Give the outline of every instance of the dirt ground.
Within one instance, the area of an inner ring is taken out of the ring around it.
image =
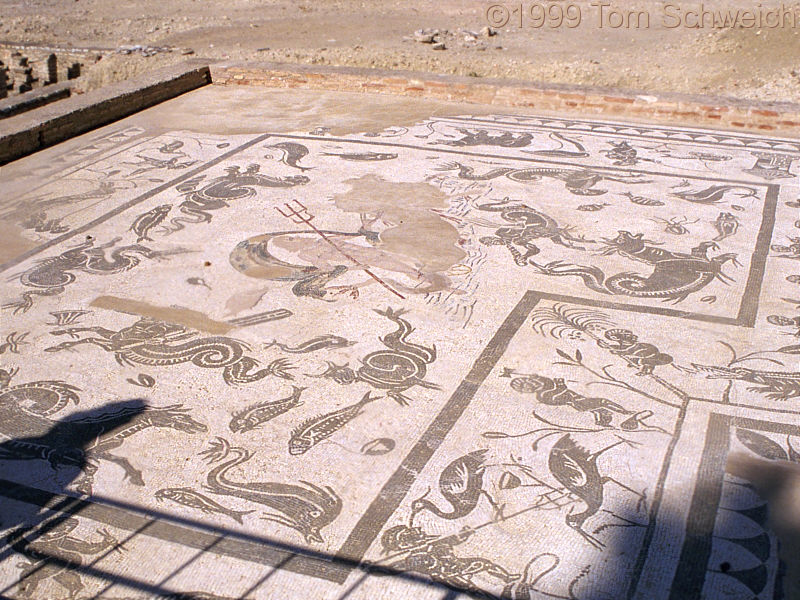
[[[665,26],[665,3],[661,0],[613,3],[605,9],[602,28],[597,0],[575,0],[571,15],[581,12],[581,25],[570,29],[567,19],[558,27],[557,12],[570,6],[566,1],[544,3],[554,12],[542,28],[534,28],[539,3],[453,0],[315,0],[173,0],[169,2],[89,0],[0,0],[0,41],[67,44],[76,47],[169,46],[175,49],[150,56],[111,54],[89,69],[82,85],[89,89],[151,69],[183,60],[189,55],[218,59],[274,61],[415,70],[464,75],[607,86],[652,92],[665,91],[727,95],[764,100],[800,101],[800,4],[784,3],[797,9],[798,27],[706,27],[698,29]],[[647,12],[651,27],[636,27],[636,19],[614,29],[610,11],[618,7]],[[753,2],[711,1],[704,3],[708,10],[752,8]],[[441,30],[435,41],[445,46],[415,40],[415,30]],[[671,15],[699,8],[699,3],[674,2]],[[490,16],[499,27],[492,36],[480,31],[489,24]],[[780,4],[769,0],[759,4],[765,11]],[[520,6],[524,17],[520,28]]]

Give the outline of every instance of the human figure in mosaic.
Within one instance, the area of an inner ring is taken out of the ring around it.
[[[498,579],[506,585],[520,579],[520,575],[510,573],[498,564],[481,557],[460,557],[455,554],[454,547],[464,542],[474,534],[474,530],[465,528],[460,533],[442,538],[428,534],[420,527],[413,527],[398,525],[387,530],[380,539],[386,554],[408,553],[403,559],[389,565],[393,569],[418,573],[430,577],[433,581],[476,593],[481,593],[481,589],[472,583],[472,577],[480,573],[484,573]]]

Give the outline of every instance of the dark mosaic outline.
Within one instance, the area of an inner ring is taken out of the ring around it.
[[[270,134],[263,134],[242,144],[195,168],[134,198],[115,207],[108,212],[62,235],[52,239],[0,265],[0,273],[48,249],[72,238],[86,232],[138,204],[200,173],[225,160],[235,154],[270,137]]]
[[[455,154],[469,157],[494,159],[527,163],[540,163],[559,167],[589,169],[600,172],[634,173],[644,175],[652,175],[682,179],[746,185],[767,188],[771,185],[781,186],[778,184],[769,184],[762,180],[748,179],[735,179],[728,177],[719,177],[687,174],[682,172],[670,173],[627,166],[599,165],[566,161],[540,157],[529,157],[479,152],[470,152],[463,150],[433,146],[423,146],[394,142],[380,141],[373,138],[363,139],[343,138],[328,136],[277,134],[269,134],[269,137],[298,140],[306,140],[377,146],[393,148],[401,148],[439,154]],[[684,143],[693,143],[688,140],[680,140]]]
[[[743,184],[766,189],[763,205],[761,222],[750,262],[750,268],[742,294],[742,300],[736,317],[723,317],[657,307],[647,307],[655,314],[675,316],[690,319],[752,328],[755,324],[758,308],[758,302],[775,223],[778,200],[782,185],[758,181],[680,174],[674,174],[642,169],[588,165],[579,165],[583,168],[589,168],[595,171],[612,171],[722,183]],[[570,162],[538,158],[518,157],[484,153],[475,153],[445,148],[422,148],[418,146],[401,143],[301,135],[276,134],[271,137],[300,140],[309,140],[370,145],[453,154],[481,158],[521,161],[525,163],[543,163],[575,168],[575,164]],[[626,310],[637,311],[639,307],[627,306]],[[592,298],[584,298],[587,302],[599,302]],[[600,301],[598,305],[613,304]]]
[[[574,163],[540,158],[532,158],[468,152],[446,148],[430,148],[398,143],[307,135],[272,134],[267,133],[258,136],[185,173],[126,202],[85,224],[46,242],[0,265],[0,273],[50,248],[81,234],[152,197],[256,144],[269,138],[324,141],[400,148],[483,158],[521,161],[525,163],[542,163],[575,168]],[[707,315],[713,322],[751,327],[755,324],[759,294],[774,226],[777,203],[781,185],[756,181],[680,174],[680,178],[723,183],[752,185],[766,189],[761,222],[755,247],[751,255],[750,268],[738,315],[735,319]],[[580,165],[598,171],[611,171],[668,177],[678,177],[679,175],[641,169],[606,166]],[[684,313],[685,318],[707,319],[699,313]]]
[[[66,177],[80,170],[121,153],[154,138],[159,135],[147,135],[145,130],[141,127],[132,125],[87,139],[87,143],[56,157],[47,165],[33,168],[31,172],[26,172],[26,176],[35,176],[50,177],[57,174],[60,179]],[[25,195],[29,195],[52,182],[48,180],[27,190]],[[124,141],[113,141],[114,137],[125,136]],[[128,134],[134,130],[137,132]]]
[[[475,362],[472,368],[434,420],[369,506],[336,554],[343,562],[335,562],[240,539],[227,538],[214,545],[212,553],[270,566],[338,583],[344,583],[404,498],[413,483],[432,455],[467,408],[478,389],[505,351],[509,342],[521,327],[540,299],[534,292],[528,292],[512,311]],[[85,499],[78,499],[80,516],[114,527],[197,549],[208,548],[218,536],[184,526],[170,523],[156,522],[136,511],[111,506]],[[44,507],[64,498],[45,491],[23,485],[0,481],[0,496]],[[286,547],[287,542],[275,544]],[[310,549],[308,554],[319,554]]]
[[[736,182],[729,179],[682,175],[686,179],[740,183],[766,188],[762,220],[739,313],[735,318],[707,315],[657,306],[633,305],[531,291],[527,292],[510,313],[443,408],[366,510],[337,553],[343,561],[337,562],[269,547],[261,543],[228,539],[215,545],[212,553],[289,570],[342,584],[367,551],[391,516],[397,509],[416,478],[468,407],[478,389],[504,353],[508,345],[539,301],[545,299],[612,309],[747,327],[752,327],[755,321],[760,290],[774,222],[780,185],[752,181]],[[374,141],[312,136],[262,134],[178,177],[116,207],[107,213],[0,266],[0,272],[91,228],[268,138],[303,139],[398,147],[421,150],[419,146]],[[139,530],[147,519],[137,512],[81,499],[82,516],[129,531]],[[219,537],[181,525],[156,523],[141,534],[199,549],[206,548]],[[53,501],[53,494],[24,486],[0,486],[0,495],[41,506]],[[679,436],[686,409],[684,405],[676,420],[676,433],[664,457],[651,508],[651,515],[656,515],[672,453]],[[575,167],[572,163],[558,161],[473,153],[441,148],[424,148],[424,151],[537,163],[547,163]],[[635,591],[654,530],[653,517],[642,545],[634,579],[629,590],[629,598]],[[626,168],[591,167],[599,171],[618,171],[648,173],[669,177],[674,175]],[[688,529],[694,531],[703,524],[692,523]],[[681,569],[688,566],[682,555]]]

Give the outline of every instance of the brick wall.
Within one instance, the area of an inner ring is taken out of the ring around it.
[[[548,111],[621,116],[676,123],[704,125],[762,131],[778,131],[800,135],[800,105],[780,102],[760,103],[731,98],[698,96],[670,93],[658,94],[629,92],[611,89],[552,84],[529,83],[510,80],[498,80],[357,68],[268,63],[222,63],[211,65],[212,82],[218,85],[257,85],[271,87],[396,94],[442,100],[493,105],[504,107],[529,107]]]
[[[20,94],[47,85],[74,79],[80,76],[84,66],[98,61],[103,55],[99,52],[90,50],[4,45],[0,48],[0,98],[10,95]]]

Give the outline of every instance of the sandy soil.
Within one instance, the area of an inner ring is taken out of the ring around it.
[[[190,48],[195,56],[221,59],[274,61],[417,70],[483,77],[505,77],[553,82],[609,86],[654,92],[663,91],[730,95],[765,100],[800,101],[800,17],[797,28],[667,28],[663,26],[664,1],[644,0],[614,4],[650,13],[650,28],[610,27],[607,19],[601,28],[596,0],[575,0],[583,18],[579,27],[531,27],[531,14],[526,12],[522,28],[515,13],[494,37],[479,33],[487,24],[487,10],[495,1],[455,0],[315,0],[231,0],[227,1],[173,0],[169,2],[89,0],[0,0],[0,40],[33,43],[41,42],[114,48],[124,45],[172,46],[177,49],[145,58],[139,54],[107,56],[88,71],[83,86],[88,89],[187,58],[179,49]],[[415,30],[441,30],[435,41],[444,42],[445,49],[413,39]],[[707,9],[752,7],[752,2],[709,0]],[[699,5],[679,2],[684,12]],[[511,11],[520,3],[507,2],[503,5]],[[523,2],[525,12],[536,2]],[[767,1],[760,3],[768,8],[778,3]]]

